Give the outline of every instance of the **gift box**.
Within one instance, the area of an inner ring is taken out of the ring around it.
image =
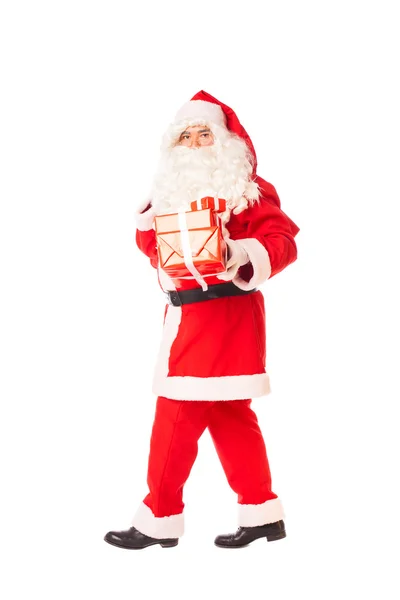
[[[195,201],[191,206],[196,205],[194,210],[155,216],[155,224],[157,247],[160,267],[172,278],[187,278],[199,280],[203,277],[219,274],[226,271],[226,245],[224,241],[219,219],[215,216],[216,208],[209,207],[198,210],[198,205]]]

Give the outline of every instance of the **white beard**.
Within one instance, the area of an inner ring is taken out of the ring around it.
[[[248,201],[257,200],[259,195],[258,186],[251,180],[252,168],[250,153],[245,142],[241,139],[227,132],[217,137],[214,132],[215,141],[213,145],[194,149],[179,145],[165,148],[163,150],[150,197],[157,214],[176,212],[180,207],[190,211],[190,203],[206,196],[222,198],[227,201],[227,212],[220,217],[226,222],[232,209],[236,215],[248,206]]]

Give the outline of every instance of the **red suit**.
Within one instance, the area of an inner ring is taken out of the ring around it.
[[[254,526],[275,522],[284,517],[279,497],[271,490],[271,478],[265,446],[256,416],[250,407],[251,399],[269,394],[269,380],[266,368],[265,308],[263,294],[259,291],[250,294],[221,298],[179,306],[165,305],[163,334],[153,379],[153,392],[158,398],[151,442],[148,476],[149,493],[134,517],[133,525],[143,533],[156,538],[179,537],[183,532],[183,510],[182,491],[196,457],[198,440],[204,430],[208,427],[229,483],[238,496],[240,526]],[[297,254],[294,238],[299,229],[280,209],[280,202],[274,187],[257,176],[255,160],[254,179],[260,186],[260,201],[237,215],[232,214],[226,225],[230,239],[238,241],[247,252],[250,262],[240,268],[233,281],[238,287],[247,290],[257,287],[295,261]],[[171,279],[159,268],[153,219],[154,212],[147,202],[137,210],[136,243],[157,271],[161,290],[179,290],[200,287],[194,279]],[[252,144],[233,111],[204,92],[200,92],[194,98],[220,104],[226,114],[228,129],[242,136],[255,155]],[[208,286],[222,283],[217,277],[207,277]]]

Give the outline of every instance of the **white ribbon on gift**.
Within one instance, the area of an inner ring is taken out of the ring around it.
[[[202,288],[204,292],[208,289],[208,285],[194,265],[192,255],[192,251],[190,246],[190,242],[188,229],[185,209],[181,207],[178,211],[178,220],[180,231],[185,265]]]

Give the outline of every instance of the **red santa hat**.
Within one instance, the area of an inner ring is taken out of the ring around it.
[[[175,116],[174,125],[178,125],[182,121],[194,121],[198,119],[207,122],[213,123],[219,126],[225,127],[231,132],[242,138],[246,143],[253,157],[253,167],[252,180],[258,185],[261,197],[279,207],[281,206],[280,200],[274,186],[257,175],[257,156],[252,142],[248,134],[240,122],[236,114],[230,107],[216,99],[205,91],[201,90],[194,95],[191,100],[183,105]],[[286,215],[288,219],[294,236],[299,232],[298,226]]]

